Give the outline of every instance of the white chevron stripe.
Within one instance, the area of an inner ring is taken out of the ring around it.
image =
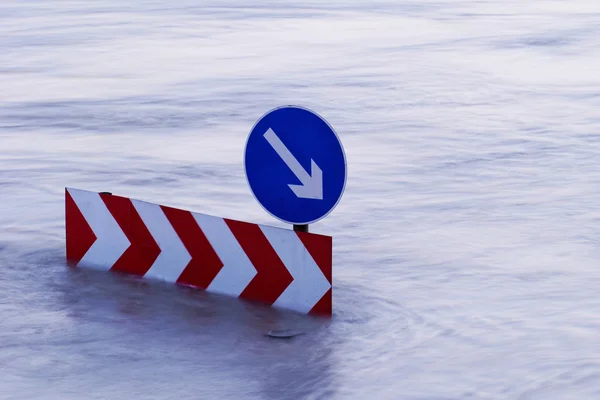
[[[109,211],[98,193],[74,189],[67,189],[79,209],[94,233],[97,239],[86,253],[79,263],[80,266],[85,267],[103,270],[109,270],[117,261],[130,245],[129,241]]]
[[[149,203],[136,200],[131,201],[146,226],[161,250],[161,252],[144,277],[160,279],[169,282],[176,282],[179,277],[188,264],[191,259],[191,256],[185,247],[159,205]]]
[[[286,289],[275,302],[272,306],[290,309],[304,313],[308,313],[328,291],[331,287],[331,285],[318,266],[295,232],[264,226],[259,226],[289,271],[294,280]]]
[[[202,214],[192,213],[195,219],[205,235],[224,265],[217,275],[208,287],[207,291],[238,297],[258,273],[237,240],[223,219]]]

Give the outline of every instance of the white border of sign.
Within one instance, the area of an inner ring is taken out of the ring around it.
[[[337,133],[325,118],[324,118],[318,113],[309,108],[297,105],[285,105],[276,107],[268,111],[258,118],[250,130],[247,136],[246,143],[244,147],[243,162],[245,177],[250,191],[255,199],[266,212],[274,218],[285,223],[295,225],[306,225],[318,222],[328,216],[337,206],[341,200],[344,194],[348,176],[347,161],[344,146]],[[314,220],[305,222],[294,222],[285,220],[274,215],[259,201],[251,187],[246,169],[246,155],[248,142],[251,134],[260,121],[266,117],[269,114],[279,109],[286,108],[290,108],[290,107],[304,110],[314,114],[322,120],[331,130],[334,134],[341,148],[344,162],[344,181],[341,193],[335,204],[322,216]]]

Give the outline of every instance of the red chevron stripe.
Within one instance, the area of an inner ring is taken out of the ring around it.
[[[176,282],[179,284],[206,289],[217,275],[224,265],[190,212],[165,206],[160,206],[192,258]]]
[[[65,190],[65,208],[66,248],[66,255],[67,261],[70,265],[75,266],[80,262],[83,257],[97,239],[97,238],[73,199],[67,190]]]
[[[135,209],[130,199],[118,196],[106,194],[101,194],[100,196],[131,244],[128,248],[110,270],[123,272],[141,276],[145,275],[161,252],[159,247]]]
[[[258,225],[249,223],[225,219],[225,221],[242,248],[256,269],[257,274],[241,294],[240,297],[252,300],[260,301],[272,305],[292,282],[293,278],[275,251]]]
[[[306,248],[329,282],[332,283],[332,237],[319,235],[302,232],[296,232],[298,236]],[[311,310],[308,314],[330,316],[332,315],[332,289],[330,288],[329,290]]]

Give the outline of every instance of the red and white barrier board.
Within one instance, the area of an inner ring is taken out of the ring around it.
[[[203,289],[207,291],[264,303],[274,307],[287,309],[306,314],[332,316],[332,237],[289,230],[243,222],[196,213],[108,194],[65,188],[66,218],[66,254],[68,263],[73,266],[117,271]]]

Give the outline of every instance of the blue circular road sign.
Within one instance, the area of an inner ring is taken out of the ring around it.
[[[270,111],[259,119],[251,131],[246,144],[244,165],[249,186],[257,200],[269,214],[286,223],[301,225],[313,223],[327,216],[339,202],[345,188],[347,172],[345,153],[337,135],[328,123],[313,111],[297,106],[284,106]]]

